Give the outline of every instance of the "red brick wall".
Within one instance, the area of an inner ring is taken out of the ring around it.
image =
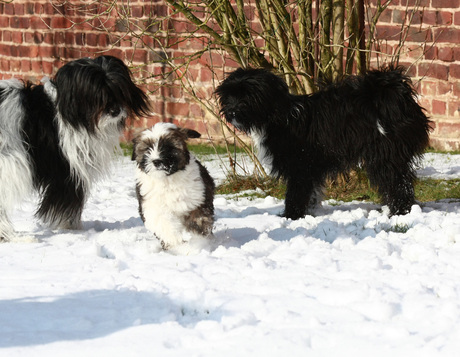
[[[109,16],[94,17],[107,1],[97,2],[102,6],[87,13],[69,5],[82,3],[78,1],[61,1],[39,0],[33,1],[15,0],[11,3],[0,3],[0,78],[24,78],[37,82],[45,75],[51,76],[66,62],[76,58],[103,53],[118,56],[132,67],[135,77],[151,95],[154,111],[152,118],[134,123],[138,127],[150,125],[159,120],[173,121],[197,129],[204,134],[209,131],[214,138],[220,132],[219,123],[205,110],[203,105],[212,105],[212,95],[215,85],[234,64],[216,52],[206,52],[173,75],[165,76],[160,81],[158,76],[169,71],[169,66],[158,63],[159,56],[177,57],[203,49],[207,38],[193,41],[189,40],[168,48],[165,52],[157,42],[156,34],[148,36],[162,26],[169,27],[170,23],[155,24],[140,38],[120,37],[126,28],[124,23],[117,18],[114,9]],[[420,6],[415,13],[401,57],[401,64],[407,65],[419,91],[421,103],[436,123],[432,138],[432,145],[448,149],[460,149],[460,0],[420,0]],[[374,56],[373,64],[378,64],[388,61],[388,55],[396,51],[401,27],[418,0],[393,0],[391,4],[381,15],[376,34],[377,41],[374,49],[382,53]],[[131,16],[139,28],[148,28],[156,19],[171,12],[163,0],[130,0]],[[181,75],[193,82],[193,88],[205,103],[197,104],[180,86],[177,79]],[[189,27],[185,22],[176,22],[174,26],[178,32]]]

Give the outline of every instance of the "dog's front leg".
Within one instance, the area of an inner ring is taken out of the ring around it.
[[[5,210],[1,208],[0,209],[0,242],[7,242],[11,240],[11,238],[15,236],[15,233],[12,225],[9,219]]]
[[[309,204],[314,188],[313,182],[310,180],[301,180],[294,178],[287,179],[287,184],[285,200],[285,210],[283,214],[284,217],[296,220],[305,216],[307,212]]]
[[[51,181],[42,194],[42,197],[36,215],[42,222],[48,224],[50,227],[62,229],[81,229],[81,217],[86,197],[85,190],[83,187],[72,180],[68,180],[64,182],[56,180],[55,181]]]

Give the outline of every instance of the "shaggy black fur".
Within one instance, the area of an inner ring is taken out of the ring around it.
[[[239,69],[230,74],[216,90],[222,113],[228,122],[240,130],[260,137],[260,145],[270,161],[273,175],[284,178],[287,184],[284,216],[294,219],[302,218],[311,207],[315,193],[323,184],[326,179],[348,171],[360,164],[367,172],[370,183],[378,189],[384,203],[389,206],[391,215],[408,213],[414,201],[415,165],[429,143],[430,122],[415,99],[416,93],[409,78],[403,74],[403,68],[389,68],[371,71],[363,75],[351,76],[338,83],[330,84],[315,94],[298,96],[290,94],[287,85],[281,78],[264,69]]]
[[[101,56],[93,59],[87,58],[75,60],[60,68],[51,82],[52,91],[47,91],[46,85],[5,81],[0,81],[0,158],[6,167],[0,167],[0,171],[18,165],[18,161],[26,162],[30,171],[33,188],[39,193],[40,201],[36,214],[43,222],[52,226],[77,228],[80,222],[82,211],[91,186],[88,178],[81,178],[78,170],[72,170],[71,159],[75,166],[89,167],[88,172],[96,171],[98,153],[108,149],[105,141],[117,140],[127,118],[132,115],[147,116],[150,112],[148,97],[133,82],[130,70],[120,59],[110,56]],[[10,239],[13,232],[7,213],[12,203],[0,201],[0,241]],[[81,142],[81,147],[88,152],[81,152],[69,158],[65,153],[65,145],[72,146],[61,138],[63,132]],[[0,191],[0,198],[10,197],[4,194],[17,181],[25,179],[3,173]],[[108,126],[111,119],[115,130],[106,133],[102,127]],[[85,145],[85,138],[92,138],[98,145]],[[23,187],[27,194],[29,188]],[[89,179],[96,180],[96,176]]]

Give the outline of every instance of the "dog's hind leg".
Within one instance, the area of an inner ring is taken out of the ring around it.
[[[395,164],[392,167],[384,166],[368,168],[368,174],[371,185],[377,188],[382,198],[382,203],[389,206],[391,216],[396,215],[403,215],[409,213],[413,204],[415,203],[415,197],[413,184],[415,180],[415,174],[408,164],[397,167]]]
[[[394,186],[388,188],[388,190],[385,195],[386,197],[384,198],[390,209],[390,215],[403,215],[409,213],[413,204],[415,203],[415,197],[413,184],[413,180],[407,174],[403,174],[398,176],[395,181],[397,181]]]
[[[285,200],[285,210],[283,214],[284,217],[296,220],[305,216],[310,208],[310,203],[315,200],[316,196],[312,197],[315,191],[315,187],[312,181],[304,180],[300,180],[295,178],[287,179],[287,184]]]

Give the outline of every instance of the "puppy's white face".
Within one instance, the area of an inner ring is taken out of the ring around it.
[[[158,123],[153,128],[143,131],[134,141],[133,158],[137,163],[139,169],[149,176],[160,177],[170,176],[179,171],[184,170],[189,163],[190,159],[190,155],[185,141],[188,137],[184,129],[179,128],[173,124],[167,123]]]

